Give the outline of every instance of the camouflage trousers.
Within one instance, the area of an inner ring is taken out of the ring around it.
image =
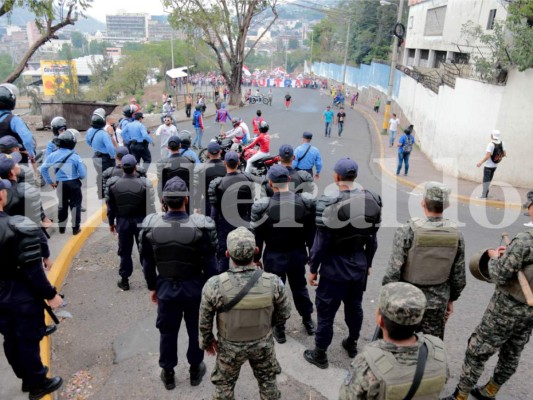
[[[468,393],[476,384],[483,371],[486,361],[499,350],[498,361],[493,374],[494,381],[501,386],[514,374],[519,363],[521,353],[529,340],[533,327],[533,308],[518,302],[508,295],[497,289],[491,299],[479,325],[469,339],[458,387],[461,392]]]
[[[442,340],[444,335],[445,325],[445,321],[446,305],[444,308],[434,309],[426,309],[424,313],[423,319],[420,326],[420,330],[425,334],[432,335],[438,337]]]
[[[276,380],[276,374],[279,373],[279,364],[275,360],[273,335],[269,334],[264,338],[259,340],[247,342],[233,342],[225,340],[219,336],[218,338],[219,349],[214,370],[211,377],[211,381],[215,385],[214,400],[234,400],[234,388],[240,372],[241,366],[248,360],[258,382],[261,400],[271,400],[280,399],[281,395],[277,387]]]

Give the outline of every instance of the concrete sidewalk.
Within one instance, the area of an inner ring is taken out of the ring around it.
[[[383,112],[375,113],[372,107],[356,103],[354,109],[365,116],[376,135],[378,147],[374,151],[379,157],[378,162],[383,172],[396,180],[401,184],[411,188],[415,188],[422,183],[429,181],[439,181],[444,182],[452,188],[452,197],[461,202],[477,205],[484,205],[499,208],[521,208],[529,189],[513,187],[503,182],[497,181],[497,172],[496,179],[492,181],[488,200],[479,199],[482,189],[482,181],[483,167],[479,168],[480,182],[475,182],[451,176],[437,169],[430,160],[420,149],[418,145],[414,146],[409,161],[410,166],[408,176],[403,175],[403,167],[400,175],[396,175],[396,170],[398,163],[398,151],[397,144],[407,124],[402,129],[398,129],[393,147],[389,147],[389,135],[381,134],[384,116]],[[476,168],[475,164],[476,160],[472,160],[472,168]],[[414,130],[416,142],[416,125]]]

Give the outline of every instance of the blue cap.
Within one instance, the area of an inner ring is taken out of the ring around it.
[[[216,142],[210,142],[207,146],[207,151],[211,154],[216,154],[220,152],[221,150],[221,146]]]
[[[116,155],[120,157],[124,157],[126,155],[130,154],[128,148],[124,146],[118,146],[115,151]]]
[[[351,175],[357,176],[358,168],[358,167],[357,163],[353,160],[349,158],[340,158],[342,159],[338,160],[334,167],[334,171],[342,177],[347,177]]]
[[[184,197],[188,195],[188,189],[186,184],[184,180],[177,176],[175,176],[167,181],[163,189],[163,196],[168,198],[169,197]]]
[[[311,132],[304,132],[302,137],[306,139],[312,139],[313,135]]]
[[[8,135],[1,138],[0,139],[0,146],[3,146],[2,151],[9,150],[13,148],[19,147],[23,147],[21,145],[13,136]]]
[[[9,189],[12,187],[11,182],[9,180],[5,179],[0,179],[0,190]]]
[[[174,149],[174,150],[178,149],[181,143],[181,140],[178,135],[177,137],[176,135],[170,137],[167,143],[167,145],[170,149]]]
[[[126,154],[122,159],[122,166],[125,167],[132,167],[136,166],[137,162],[136,158],[132,155],[130,154]]]
[[[234,151],[230,151],[226,153],[224,160],[227,162],[232,162],[237,163],[239,160],[239,155]]]
[[[292,146],[287,144],[285,144],[281,146],[279,150],[279,156],[283,159],[291,159],[294,154],[294,152]]]
[[[21,157],[20,153],[16,152],[9,154],[0,153],[0,176],[5,176],[12,170],[15,165],[16,164],[20,162],[22,157]]]
[[[268,172],[268,179],[275,183],[284,183],[289,181],[289,172],[287,168],[281,165],[277,164],[271,167]]]

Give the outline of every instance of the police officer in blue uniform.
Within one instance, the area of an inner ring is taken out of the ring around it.
[[[166,159],[162,159],[158,161],[157,165],[158,191],[159,199],[162,200],[162,196],[163,188],[168,180],[176,176],[180,177],[186,184],[189,191],[191,188],[191,180],[194,169],[194,162],[189,158],[182,155],[181,146],[181,140],[179,136],[171,136],[168,141],[167,144],[170,154]]]
[[[191,138],[190,134],[186,133],[184,133],[179,135],[181,142],[181,147],[179,152],[181,156],[189,158],[192,161],[197,164],[201,163],[197,155],[194,151],[190,149],[191,143]]]
[[[302,170],[307,172],[313,176],[313,166],[316,172],[314,176],[318,180],[322,167],[322,163],[321,156],[319,150],[310,143],[312,139],[312,133],[308,132],[304,132],[302,138],[303,136],[303,144],[297,147],[294,151],[294,156],[293,167],[297,170]]]
[[[214,256],[217,241],[214,223],[210,218],[199,214],[187,215],[186,206],[189,198],[186,183],[177,176],[169,180],[164,187],[163,198],[166,214],[149,214],[143,222],[143,228],[141,232],[141,253],[145,277],[152,301],[158,305],[158,315],[156,325],[160,332],[160,353],[159,364],[162,369],[161,378],[167,390],[175,389],[174,368],[177,364],[177,343],[181,320],[185,320],[189,341],[187,356],[190,367],[190,385],[195,386],[199,385],[206,370],[204,362],[204,353],[199,346],[199,310],[203,285],[209,277],[218,273]]]
[[[108,132],[104,130],[106,123],[105,111],[101,108],[97,108],[94,112],[91,118],[91,128],[87,131],[85,141],[93,150],[93,162],[97,176],[96,181],[98,198],[102,200],[104,193],[104,189],[102,175],[105,170],[115,165],[115,148],[112,139]]]
[[[196,165],[194,176],[194,188],[195,202],[194,207],[197,208],[202,209],[202,204],[205,208],[205,215],[211,215],[211,205],[208,200],[207,191],[212,181],[217,178],[226,176],[227,171],[221,156],[222,147],[216,142],[210,142],[207,146],[207,157],[210,159],[205,163]],[[204,201],[202,203],[202,196]]]
[[[143,168],[147,171],[152,159],[148,144],[153,144],[153,141],[145,127],[142,123],[143,117],[143,112],[138,112],[134,114],[134,121],[127,124],[122,131],[122,135],[124,142],[129,149],[130,153],[135,156],[138,164],[143,160]]]
[[[125,291],[130,290],[129,279],[133,271],[132,253],[134,242],[139,245],[139,235],[142,221],[147,215],[155,212],[154,201],[154,190],[151,182],[143,177],[137,177],[136,168],[136,158],[129,154],[122,158],[123,177],[111,177],[106,188],[107,215],[111,233],[118,232],[118,254],[120,258],[119,274],[121,278],[117,284],[119,288]]]
[[[251,216],[251,209],[254,197],[254,178],[250,175],[239,170],[239,155],[233,151],[228,151],[225,156],[225,163],[227,174],[223,177],[216,178],[211,182],[208,190],[209,200],[211,204],[211,217],[216,223],[218,242],[217,257],[220,272],[226,272],[229,268],[229,260],[226,256],[227,244],[227,236],[231,231],[240,226],[248,228]]]
[[[37,400],[57,390],[62,384],[62,378],[58,376],[51,378],[46,377],[47,367],[42,364],[39,344],[45,333],[44,308],[44,301],[48,302],[51,308],[56,308],[64,302],[46,278],[41,259],[42,255],[38,227],[30,220],[21,216],[10,217],[4,210],[7,199],[7,191],[12,186],[8,180],[0,180],[0,253],[2,257],[2,268],[0,268],[0,332],[4,339],[4,347],[5,355],[15,374],[22,382],[22,390],[29,393],[29,400]]]
[[[321,368],[327,368],[329,364],[326,352],[332,341],[334,320],[341,303],[344,303],[345,320],[350,335],[342,341],[342,345],[352,359],[357,353],[357,342],[362,324],[363,314],[361,303],[369,269],[377,247],[376,235],[381,221],[381,199],[378,194],[356,188],[354,183],[358,169],[356,162],[348,158],[342,158],[334,166],[334,180],[339,192],[337,197],[322,196],[317,202],[316,211],[317,232],[310,255],[310,268],[309,281],[312,286],[318,286],[316,294],[317,324],[314,349],[305,350],[304,357],[307,361]],[[320,280],[317,285],[317,273],[320,273]]]
[[[44,157],[45,158],[52,153],[58,149],[56,143],[55,143],[58,136],[62,133],[68,128],[66,119],[61,116],[55,116],[51,121],[51,125],[52,131],[54,138],[48,142],[45,150]]]
[[[59,149],[46,158],[40,170],[41,174],[46,183],[49,184],[58,191],[58,220],[60,233],[65,233],[67,216],[69,207],[72,215],[72,231],[75,236],[80,232],[82,196],[82,181],[86,176],[86,168],[81,159],[74,149],[76,145],[76,137],[80,133],[73,129],[67,129],[67,131],[59,135],[57,139],[57,145]],[[55,178],[53,181],[48,170],[53,167],[55,171]]]
[[[306,286],[305,267],[308,257],[308,249],[312,247],[315,231],[315,207],[314,200],[309,196],[305,197],[289,191],[290,173],[283,165],[273,165],[268,172],[269,185],[275,193],[272,197],[263,198],[254,203],[251,214],[251,227],[254,232],[259,253],[255,255],[254,260],[259,266],[262,253],[264,270],[278,275],[284,283],[288,278],[296,309],[301,316],[304,327],[309,335],[314,335],[314,324],[311,318],[313,307]],[[274,338],[280,343],[286,343],[285,324],[274,326],[273,332]],[[262,251],[265,245],[264,254]]]
[[[22,145],[20,152],[22,156],[21,163],[28,163],[29,159],[34,159],[35,155],[35,143],[31,132],[21,118],[12,113],[16,105],[16,99],[18,95],[18,88],[14,85],[9,83],[0,84],[0,137],[7,136],[7,135],[12,136]]]
[[[122,166],[122,160],[124,156],[130,154],[128,149],[124,146],[118,146],[115,151],[115,166],[109,168],[104,171],[102,175],[104,189],[107,188],[107,184],[108,180],[112,177],[122,177],[124,173]],[[146,177],[146,171],[141,167],[137,165],[135,169],[134,175],[137,177]]]

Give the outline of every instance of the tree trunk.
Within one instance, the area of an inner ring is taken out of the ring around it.
[[[230,94],[230,98],[229,105],[240,105],[242,98],[241,88],[242,80],[242,64],[238,62],[232,65],[229,86]]]

